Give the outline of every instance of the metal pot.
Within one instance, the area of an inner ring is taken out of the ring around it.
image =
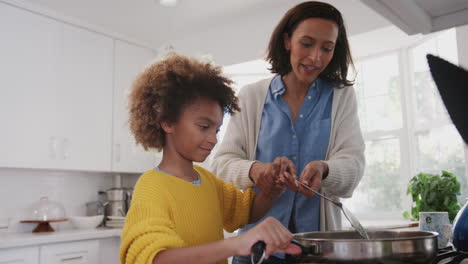
[[[106,212],[106,216],[120,216],[125,217],[129,209],[132,197],[132,193],[133,189],[127,188],[114,187],[106,191],[107,201],[107,205],[105,210]]]
[[[312,232],[295,234],[294,239],[301,247],[303,251],[300,256],[292,256],[290,262],[293,263],[335,263],[339,264],[358,263],[405,264],[403,263],[414,264],[423,264],[431,263],[437,255],[437,233],[433,232],[411,231],[368,230],[369,240],[363,239],[354,231],[326,232]]]

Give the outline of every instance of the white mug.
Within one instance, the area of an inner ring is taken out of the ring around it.
[[[451,227],[450,222],[448,216],[448,212],[419,212],[419,229],[422,231],[433,231],[438,233],[438,248],[442,248],[446,246],[451,236]]]
[[[441,228],[441,231],[439,232],[438,241],[438,247],[441,248],[446,247],[452,235],[452,225],[448,224],[447,225],[443,225]]]

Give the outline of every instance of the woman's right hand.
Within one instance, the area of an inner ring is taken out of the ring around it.
[[[301,249],[297,245],[291,244],[292,235],[279,221],[272,217],[268,217],[250,230],[234,238],[236,241],[236,246],[238,249],[237,255],[244,256],[252,254],[251,250],[253,245],[258,241],[262,241],[266,243],[265,256],[267,258],[274,253],[283,253],[296,255],[301,253]]]

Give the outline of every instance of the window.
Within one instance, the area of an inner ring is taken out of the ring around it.
[[[234,81],[233,87],[237,94],[241,88],[246,85],[272,76],[272,75],[268,69],[270,67],[268,63],[260,59],[232,65],[226,66],[223,69],[223,73]],[[217,136],[218,138],[218,143],[220,143],[226,131],[227,125],[229,121],[230,116],[226,114],[223,119],[223,125],[221,126]],[[207,167],[212,158],[211,154],[203,164]],[[217,149],[220,144],[217,144],[211,153],[216,153]]]
[[[438,55],[457,64],[456,41],[455,30],[451,29],[442,33],[431,35],[416,45],[387,53],[356,60],[357,76],[355,88],[357,92],[361,125],[366,143],[366,158],[367,162],[365,174],[351,199],[347,199],[343,202],[362,219],[372,220],[383,219],[403,220],[402,212],[410,209],[411,198],[406,193],[407,184],[411,178],[419,172],[436,173],[446,170],[453,172],[462,184],[461,203],[464,197],[468,197],[468,189],[466,181],[464,144],[455,128],[452,124],[433,81],[426,60],[426,53]]]
[[[378,131],[383,130],[385,131],[398,129],[402,129],[401,100],[400,96],[401,84],[398,63],[398,53],[391,53],[374,58],[361,61],[356,66],[358,72],[355,85],[359,106],[359,115],[361,122],[361,129],[364,131]]]
[[[411,60],[413,67],[411,82],[415,95],[415,125],[414,129],[416,156],[415,166],[417,171],[426,171],[432,173],[440,173],[441,169],[450,171],[457,175],[462,187],[462,194],[459,202],[464,203],[463,199],[468,197],[467,177],[463,177],[466,173],[464,145],[463,141],[454,126],[453,126],[435,85],[431,78],[427,63],[425,61],[424,54],[430,53],[438,55],[457,65],[458,61],[456,38],[454,29],[442,33],[410,49]]]
[[[383,53],[355,59],[356,73],[351,73],[356,79],[355,87],[359,108],[359,115],[366,146],[366,168],[364,177],[356,189],[352,198],[343,201],[348,208],[366,223],[372,223],[372,220],[387,219],[398,221],[403,219],[402,212],[410,209],[411,197],[406,194],[407,185],[410,179],[419,172],[440,173],[443,169],[454,173],[462,184],[462,194],[459,201],[464,203],[464,198],[468,198],[466,163],[465,158],[468,154],[463,142],[456,129],[452,124],[433,81],[426,62],[426,53],[432,53],[457,64],[458,59],[455,29],[429,35],[415,44]],[[236,81],[238,89],[247,83],[253,82],[271,75],[267,69],[268,65],[264,62],[258,60],[237,65],[226,67],[226,72]]]
[[[267,78],[274,75],[267,69],[271,66],[266,61],[259,59],[257,60],[250,61],[243,63],[237,64],[224,67],[223,72],[228,76],[232,78],[235,83],[233,84],[237,92],[240,88],[250,83],[252,83],[262,79]]]
[[[271,66],[265,61],[260,59],[242,63],[228,66],[224,67],[223,72],[228,76],[234,81],[234,88],[237,94],[241,88],[246,85],[272,76],[272,75],[268,69]],[[218,134],[220,139],[223,137],[229,120],[229,115],[226,115],[223,121],[223,125],[220,130]]]

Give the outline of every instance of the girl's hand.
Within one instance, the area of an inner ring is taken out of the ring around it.
[[[291,244],[292,235],[279,221],[272,217],[268,217],[253,228],[246,232],[234,238],[237,239],[236,244],[238,249],[237,255],[244,256],[252,254],[251,249],[254,244],[259,241],[264,241],[266,245],[265,256],[267,258],[274,253],[283,253],[296,255],[301,253],[301,249],[297,245]]]

